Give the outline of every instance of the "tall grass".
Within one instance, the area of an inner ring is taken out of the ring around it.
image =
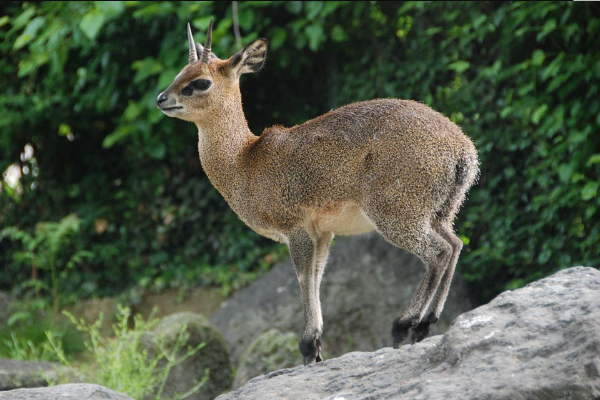
[[[72,370],[82,381],[93,382],[138,399],[164,400],[163,391],[172,368],[194,355],[205,346],[204,342],[194,347],[183,348],[189,339],[189,333],[182,327],[173,346],[169,348],[159,337],[155,343],[150,343],[150,335],[146,335],[159,321],[152,317],[145,321],[140,314],[133,316],[133,326],[130,328],[131,312],[130,308],[118,305],[118,322],[113,326],[114,338],[103,337],[100,333],[103,318],[102,314],[94,323],[89,324],[67,312],[63,312],[79,330],[89,337],[85,344],[94,362],[75,371],[61,347],[55,341],[52,335],[48,335],[48,340],[58,359]],[[184,399],[197,392],[208,379],[209,371],[205,370],[204,376],[187,392],[176,396],[177,400]]]

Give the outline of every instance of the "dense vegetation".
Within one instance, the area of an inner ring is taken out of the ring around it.
[[[424,102],[453,119],[476,142],[481,158],[481,176],[455,226],[466,245],[458,267],[482,301],[504,289],[517,287],[561,268],[581,264],[597,266],[600,260],[600,179],[600,48],[600,6],[594,3],[534,2],[283,2],[261,1],[237,3],[242,43],[261,37],[270,39],[268,64],[260,73],[242,78],[244,105],[251,129],[257,134],[272,124],[294,125],[350,102],[381,97],[409,98]],[[210,16],[216,16],[213,51],[223,59],[240,48],[235,39],[232,2],[97,2],[3,2],[0,18],[0,171],[6,171],[0,192],[0,228],[15,227],[0,243],[0,289],[30,289],[32,272],[37,293],[51,293],[52,273],[31,261],[46,247],[35,240],[41,221],[56,222],[67,216],[77,227],[54,248],[54,273],[61,277],[60,290],[75,297],[113,294],[136,285],[155,288],[192,284],[236,286],[268,267],[284,250],[253,233],[240,222],[204,176],[197,157],[197,134],[194,125],[165,117],[155,108],[155,99],[187,61],[186,22],[191,21],[198,41],[203,41]],[[23,250],[25,233],[32,248]]]

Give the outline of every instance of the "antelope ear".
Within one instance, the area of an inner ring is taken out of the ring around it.
[[[230,73],[233,78],[237,78],[245,73],[258,72],[264,65],[266,60],[266,56],[268,45],[268,40],[260,38],[254,41],[238,52],[228,60]]]

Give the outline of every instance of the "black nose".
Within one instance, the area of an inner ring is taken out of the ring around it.
[[[167,96],[163,93],[162,93],[158,96],[157,101],[157,105],[159,105],[163,103],[167,100]]]

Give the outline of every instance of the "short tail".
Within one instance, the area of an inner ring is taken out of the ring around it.
[[[454,172],[454,183],[449,193],[447,198],[442,204],[439,210],[436,211],[435,216],[439,221],[452,223],[461,206],[466,198],[466,194],[470,188],[475,182],[479,175],[479,163],[476,152],[470,152],[464,151],[456,162]]]

